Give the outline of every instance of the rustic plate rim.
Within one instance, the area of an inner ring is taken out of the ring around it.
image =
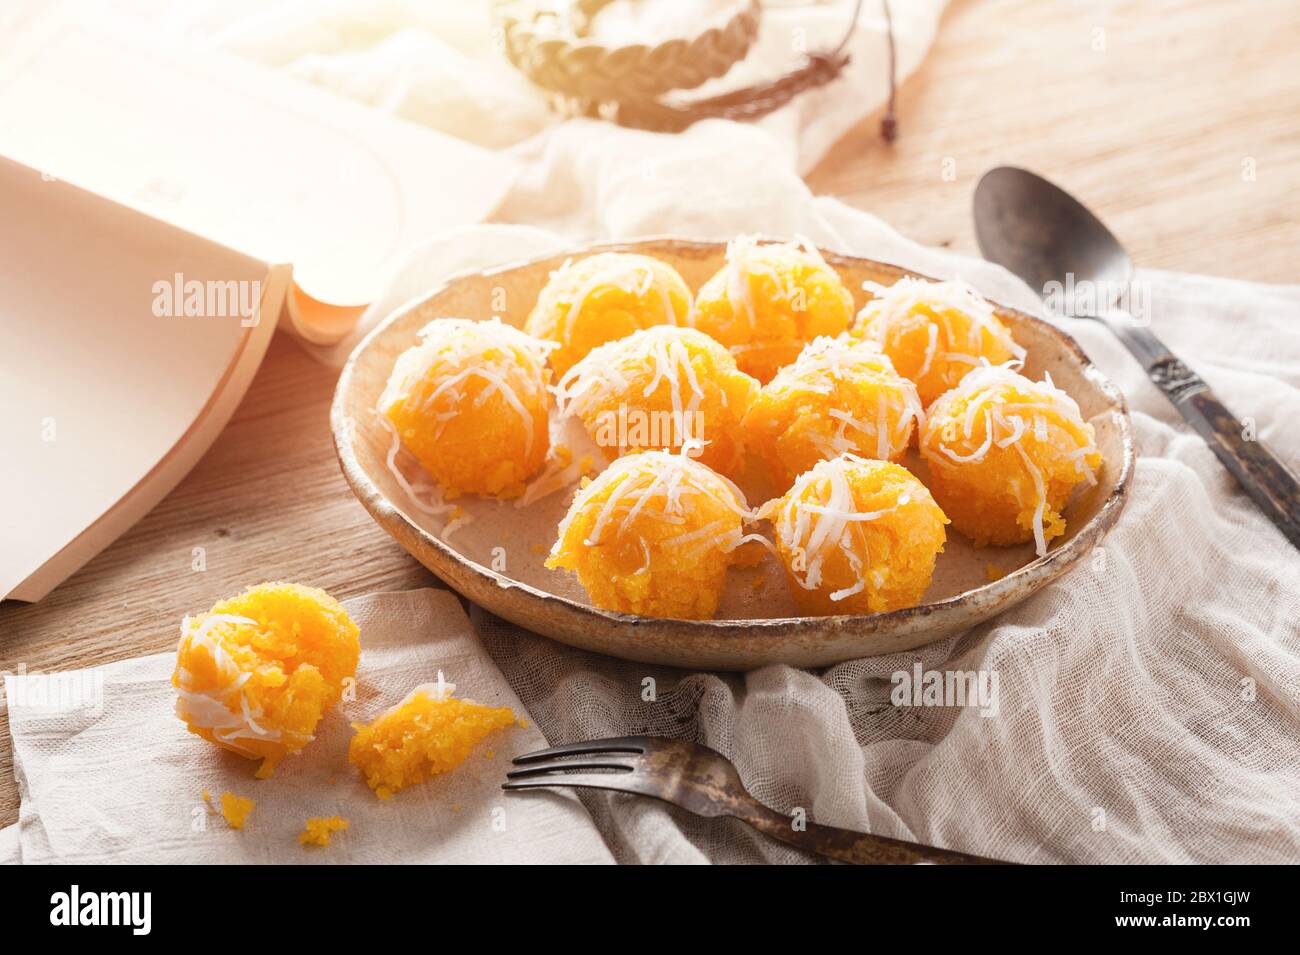
[[[1116,417],[1123,454],[1117,483],[1088,522],[1059,547],[996,580],[939,600],[885,613],[761,618],[717,618],[701,620],[642,616],[601,609],[561,595],[539,589],[470,560],[413,521],[374,484],[359,463],[349,437],[345,402],[359,358],[390,326],[458,282],[471,278],[483,278],[532,267],[552,259],[609,252],[633,252],[657,246],[689,246],[705,252],[727,245],[727,239],[703,239],[654,234],[636,239],[578,244],[485,268],[460,270],[396,307],[354,346],[339,375],[331,402],[330,425],[337,459],[348,487],[380,526],[389,531],[387,522],[396,519],[444,558],[501,589],[519,591],[544,603],[558,603],[575,613],[616,625],[645,627],[661,624],[708,634],[754,634],[789,636],[851,626],[864,633],[891,629],[969,604],[976,595],[996,603],[1039,577],[1049,582],[1072,568],[1113,528],[1129,498],[1136,456],[1129,405],[1122,391],[1102,372],[1073,337],[1063,329],[1032,314],[987,298],[997,311],[1037,325],[1076,357],[1083,372],[1112,404],[1108,412]],[[846,253],[819,245],[818,249],[829,262],[865,264],[887,271],[937,282],[936,278],[897,264]],[[760,241],[784,241],[775,237],[759,235]]]

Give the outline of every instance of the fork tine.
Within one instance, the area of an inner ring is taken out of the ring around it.
[[[578,774],[543,775],[527,778],[510,780],[502,784],[502,789],[507,791],[537,788],[593,788],[645,795],[654,795],[645,791],[633,783],[638,777],[632,773],[586,773]]]
[[[632,773],[636,766],[630,759],[620,759],[607,757],[595,759],[558,759],[524,764],[522,768],[516,769],[507,773],[507,779],[520,778],[565,770],[585,770],[598,769],[621,770]]]
[[[647,749],[647,739],[643,737],[622,737],[597,740],[591,740],[559,745],[516,757],[512,761],[516,766],[559,756],[616,753],[643,754]]]

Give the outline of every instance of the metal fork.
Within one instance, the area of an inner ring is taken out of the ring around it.
[[[519,756],[512,761],[521,768],[508,772],[505,791],[549,787],[593,788],[643,795],[669,802],[703,818],[730,816],[781,842],[843,862],[857,864],[1000,864],[998,860],[807,822],[803,829],[795,827],[794,820],[765,806],[747,792],[734,765],[718,752],[704,746],[683,741],[650,737],[622,737],[566,744]]]

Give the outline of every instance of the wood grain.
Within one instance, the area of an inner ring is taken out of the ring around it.
[[[1300,6],[1284,0],[1223,3],[958,0],[946,15],[924,71],[905,86],[900,97],[901,139],[891,147],[880,141],[876,117],[849,134],[810,176],[812,187],[875,213],[918,241],[976,253],[969,212],[973,186],[984,169],[1001,163],[1027,166],[1061,183],[1097,211],[1127,244],[1139,265],[1266,281],[1295,282],[1300,179],[1300,72],[1293,67],[1300,42]],[[342,599],[374,590],[429,585],[435,579],[374,524],[349,492],[335,462],[326,420],[335,374],[306,356],[292,341],[278,335],[246,399],[221,437],[192,473],[143,521],[38,605],[0,604],[0,670],[83,667],[172,648],[180,616],[258,580],[284,578],[322,586]],[[0,826],[16,821],[18,808],[6,718],[0,715]],[[205,548],[206,571],[192,570],[195,547]],[[1242,178],[1245,160],[1254,160],[1255,179]]]
[[[900,139],[890,147],[879,138],[879,118],[864,123],[842,140],[809,177],[811,187],[874,213],[917,241],[978,255],[970,214],[971,194],[981,174],[995,165],[1017,165],[1039,172],[1074,194],[1104,219],[1141,266],[1270,282],[1297,282],[1294,250],[1300,237],[1300,73],[1294,62],[1300,40],[1300,6],[1288,0],[1243,0],[1233,3],[1198,3],[1193,0],[1129,0],[1099,4],[1082,0],[954,0],[921,71],[903,87],[899,99]]]

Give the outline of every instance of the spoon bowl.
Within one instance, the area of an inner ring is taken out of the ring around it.
[[[983,257],[1004,266],[1041,294],[1050,282],[1090,282],[1101,288],[1117,289],[1132,281],[1133,263],[1117,239],[1099,219],[1067,192],[1029,171],[1013,167],[998,167],[985,174],[977,185],[973,201],[976,237]]]

